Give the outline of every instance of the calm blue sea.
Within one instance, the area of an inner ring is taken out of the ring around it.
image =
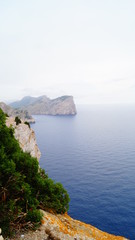
[[[77,108],[78,112],[77,116],[34,116],[36,123],[31,126],[36,131],[37,142],[42,154],[40,162],[41,167],[45,169],[49,176],[55,180],[61,182],[67,190],[71,198],[69,213],[72,217],[93,225],[104,231],[114,234],[121,235],[131,239],[135,239],[135,105],[93,105],[89,106],[82,106]]]

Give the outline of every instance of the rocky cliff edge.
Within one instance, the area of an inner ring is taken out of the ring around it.
[[[26,240],[49,240],[47,239],[54,240],[126,240],[126,238],[118,236],[115,236],[104,232],[88,224],[83,223],[83,222],[72,219],[68,214],[60,215],[62,214],[55,214],[47,212],[41,210],[43,214],[42,224],[40,228],[38,230],[34,231],[30,231],[26,233],[24,232],[14,238],[14,239],[19,240],[23,239]],[[22,123],[18,125],[15,124],[14,118],[10,117],[6,119],[6,124],[8,127],[11,126],[15,129],[15,133],[14,134],[16,139],[19,141],[20,145],[24,152],[28,152],[32,155],[31,156],[35,157],[39,159],[41,154],[39,150],[37,145],[34,131],[27,126],[26,124]],[[0,235],[0,239],[4,239]]]
[[[8,117],[6,120],[6,124],[9,128],[11,125],[14,129],[14,134],[15,138],[19,141],[20,146],[24,152],[26,152],[30,153],[31,156],[37,158],[39,161],[41,154],[41,153],[37,145],[36,140],[35,134],[33,130],[27,125],[23,122],[18,125],[17,126],[14,117]]]
[[[23,233],[17,236],[15,236],[14,240],[22,240],[20,239],[29,240],[126,240],[126,238],[109,234],[98,229],[88,224],[86,224],[80,221],[75,220],[66,214],[60,215],[62,214],[53,214],[48,212],[42,211],[43,215],[42,225],[41,226],[38,230],[34,231],[30,231],[26,233]]]

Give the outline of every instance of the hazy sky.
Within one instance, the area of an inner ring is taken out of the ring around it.
[[[52,98],[63,95],[73,95],[76,103],[135,103],[135,0],[11,0],[0,0],[0,101],[12,100],[19,99],[26,95],[37,96],[44,94]]]

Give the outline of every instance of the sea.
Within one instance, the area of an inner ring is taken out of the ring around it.
[[[120,235],[132,240],[135,240],[135,105],[93,105],[77,106],[77,115],[73,116],[56,116],[34,115],[36,123],[31,125],[36,134],[37,143],[40,149],[42,155],[40,161],[40,166],[43,167],[50,178],[57,182],[61,182],[68,192],[70,197],[69,215],[74,218],[92,225],[103,231],[116,235]]]

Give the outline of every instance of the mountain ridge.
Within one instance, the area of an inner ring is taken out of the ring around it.
[[[24,107],[30,104],[32,104],[37,101],[41,99],[42,97],[46,97],[44,94],[43,96],[37,97],[26,96],[24,97],[20,100],[15,101],[9,104],[9,106],[13,107],[14,108],[19,108]]]
[[[73,98],[73,96],[69,96],[67,95],[63,96],[53,99],[48,98],[46,95],[41,95],[43,96],[35,97],[27,96],[18,101],[11,103],[10,106],[16,108],[14,109],[27,110],[30,114],[37,115],[76,115],[77,111],[76,112],[76,107]]]

